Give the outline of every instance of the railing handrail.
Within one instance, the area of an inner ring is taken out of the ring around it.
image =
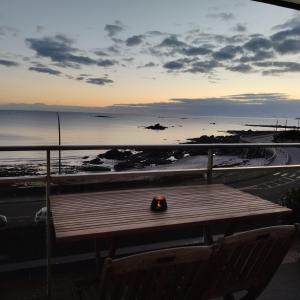
[[[165,150],[170,149],[210,149],[233,148],[267,148],[290,147],[300,147],[300,143],[214,143],[210,144],[108,144],[98,145],[94,144],[90,145],[32,145],[23,146],[21,145],[11,146],[0,146],[0,151],[44,151],[51,150],[49,151],[68,150],[94,150],[119,149],[151,150],[156,149],[161,149]]]

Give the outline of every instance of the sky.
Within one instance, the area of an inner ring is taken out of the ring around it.
[[[135,108],[137,104],[157,105],[168,103],[178,108],[178,103],[194,103],[202,100],[212,104],[217,100],[238,102],[245,105],[263,101],[277,101],[285,103],[289,101],[300,101],[299,79],[300,75],[300,13],[293,10],[247,0],[179,0],[126,0],[51,0],[0,0],[0,107],[21,105],[52,106],[108,107],[128,104]]]

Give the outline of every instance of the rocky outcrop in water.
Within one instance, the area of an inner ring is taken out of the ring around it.
[[[97,158],[88,161],[84,161],[83,163],[84,165],[88,164],[99,165],[104,163],[99,157],[95,157]]]
[[[123,160],[128,158],[133,155],[132,151],[128,150],[111,149],[111,150],[106,151],[105,153],[101,154],[98,155],[98,158],[102,158],[114,160]]]
[[[83,165],[78,168],[79,171],[90,172],[102,172],[106,171],[108,172],[112,170],[108,167],[96,165]]]
[[[120,171],[135,168],[139,169],[147,166],[154,165],[159,165],[168,164],[172,163],[172,160],[170,159],[175,151],[171,151],[151,150],[144,150],[146,151],[141,151],[137,153],[135,153],[123,160],[114,165],[114,169],[117,171]]]
[[[164,130],[168,128],[167,126],[164,126],[158,123],[157,124],[144,127],[147,129],[156,130]]]

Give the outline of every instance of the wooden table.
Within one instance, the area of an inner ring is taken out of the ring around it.
[[[50,201],[56,239],[58,241],[67,241],[89,239],[112,239],[117,237],[131,234],[142,233],[187,227],[207,225],[223,221],[227,222],[246,221],[252,219],[275,215],[290,214],[291,210],[253,195],[238,190],[221,184],[181,186],[170,187],[148,188],[75,194],[57,195],[51,196]],[[154,212],[150,210],[151,199],[158,194],[163,194],[167,197],[168,209],[164,212]]]
[[[209,230],[209,225],[221,222],[227,222],[231,224],[241,221],[245,221],[277,215],[290,214],[291,210],[255,196],[221,184],[210,184],[208,185],[178,186],[172,187],[146,188],[130,190],[121,190],[101,192],[59,195],[51,195],[50,202],[56,239],[59,242],[88,239],[94,239],[96,247],[96,275],[99,279],[102,260],[100,253],[100,241],[104,239],[108,240],[110,247],[108,255],[113,258],[115,251],[114,239],[124,235],[186,228],[198,226],[203,228],[204,239],[207,244],[212,243],[212,236]],[[163,194],[167,197],[168,208],[166,212],[154,212],[150,210],[151,199],[158,194]],[[49,257],[48,270],[48,286],[51,287],[51,261]],[[231,235],[233,229],[226,233]]]

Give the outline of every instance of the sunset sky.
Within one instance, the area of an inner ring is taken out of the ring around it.
[[[227,96],[231,95],[274,93],[287,95],[288,99],[300,99],[300,14],[293,10],[255,2],[248,0],[185,0],[118,0],[48,0],[0,0],[0,104],[15,103],[43,103],[53,105],[106,106],[117,104],[154,103],[176,98],[194,99]]]

